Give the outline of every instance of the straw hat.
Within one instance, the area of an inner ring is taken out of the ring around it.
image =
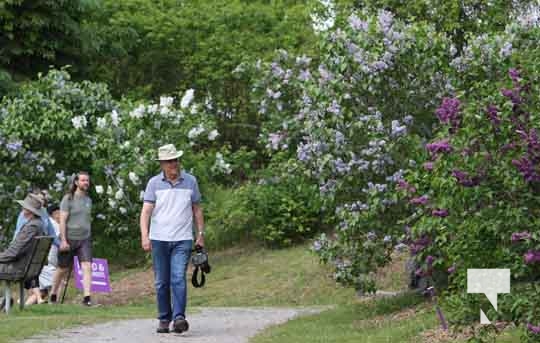
[[[40,217],[42,216],[41,209],[42,206],[40,201],[38,197],[31,195],[33,194],[28,194],[24,200],[14,200],[24,208],[30,211],[37,216]]]
[[[159,147],[158,152],[158,156],[157,160],[160,161],[171,160],[176,159],[182,156],[184,151],[180,150],[176,150],[175,146],[172,144],[168,144],[163,146]]]

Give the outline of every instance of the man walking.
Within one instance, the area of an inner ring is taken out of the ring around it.
[[[59,224],[61,241],[58,256],[58,267],[55,273],[51,290],[50,303],[57,303],[57,292],[60,285],[73,261],[73,256],[77,255],[79,261],[83,272],[83,288],[84,296],[82,304],[86,306],[91,306],[91,262],[92,258],[91,245],[91,215],[92,201],[88,195],[88,191],[90,186],[90,178],[88,173],[81,171],[75,176],[69,193],[64,196],[60,204],[60,220]]]
[[[180,164],[178,160],[182,155],[183,151],[177,151],[173,144],[169,144],[158,148],[158,158],[162,172],[150,179],[147,185],[144,195],[144,201],[140,217],[141,243],[144,251],[151,251],[152,255],[156,289],[159,325],[157,329],[157,333],[168,333],[170,322],[173,321],[173,332],[181,333],[187,331],[189,327],[185,314],[187,299],[186,272],[191,253],[193,242],[193,217],[197,227],[196,244],[204,247],[204,221],[200,203],[201,197],[196,178],[180,169]],[[172,310],[171,307],[171,292],[172,294]]]

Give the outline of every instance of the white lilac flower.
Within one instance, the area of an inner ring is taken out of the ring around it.
[[[97,194],[103,194],[104,190],[103,186],[99,185],[96,185],[95,188]]]
[[[405,125],[401,126],[398,120],[392,120],[391,125],[391,134],[393,137],[397,137],[405,134],[407,129],[407,128]]]
[[[166,116],[172,111],[170,111],[169,107],[161,107],[160,109],[160,113],[162,116]]]
[[[107,188],[107,194],[109,195],[113,195],[113,190],[111,186],[109,185]]]
[[[182,109],[186,109],[194,98],[194,90],[192,89],[188,89],[181,100],[181,104],[180,105]]]
[[[115,194],[115,199],[118,200],[122,200],[124,198],[124,194],[122,190],[123,189],[119,189]]]
[[[158,112],[158,105],[156,104],[151,104],[153,105],[148,105],[147,110],[148,113],[153,114],[154,114]]]
[[[205,130],[201,123],[197,127],[193,127],[188,133],[188,138],[191,140],[199,136]]]
[[[198,113],[198,106],[197,104],[193,104],[190,109],[190,114],[192,114],[193,115]]]
[[[66,180],[65,176],[65,172],[63,170],[57,173],[56,174],[56,178],[57,180],[62,182]]]
[[[100,213],[96,215],[96,218],[102,220],[106,219],[106,216],[104,214]]]
[[[97,127],[100,129],[105,129],[107,127],[107,123],[106,118],[102,117],[97,119]]]
[[[268,137],[269,143],[267,146],[274,150],[278,150],[279,149],[279,145],[282,139],[283,139],[283,135],[278,133],[270,133]]]
[[[113,209],[115,209],[117,205],[116,201],[112,200],[114,199],[109,199],[108,202],[109,207]]]
[[[121,207],[120,206],[119,211],[121,214],[125,214],[127,213],[127,209],[123,207]]]
[[[76,116],[71,119],[72,123],[75,128],[76,129],[80,129],[87,126],[87,120],[85,116],[81,115],[82,116]]]
[[[115,110],[114,109],[111,113],[111,119],[113,126],[118,126],[120,121],[119,115],[117,111]]]
[[[174,98],[172,97],[161,96],[160,99],[160,107],[169,107],[173,104],[174,100]]]
[[[144,116],[145,112],[145,106],[142,104],[140,104],[140,105],[129,113],[129,116],[132,118],[136,119],[140,119]]]
[[[53,186],[56,192],[61,192],[63,188],[63,186],[62,182],[58,181],[54,181],[56,182],[53,185]]]
[[[228,163],[226,163],[224,159],[222,154],[218,152],[217,154],[216,152],[216,160],[214,165],[212,169],[226,174],[230,174],[232,171],[231,165]]]
[[[129,172],[128,176],[130,180],[134,185],[138,185],[140,182],[139,177],[133,172]]]
[[[124,187],[125,182],[124,181],[122,178],[118,177],[117,180],[117,182],[120,187]]]
[[[318,0],[324,7],[324,16],[316,13],[312,13],[311,16],[312,22],[312,26],[315,32],[321,32],[326,31],[333,27],[335,23],[336,13],[334,7],[334,3],[330,0]]]
[[[500,56],[504,58],[511,56],[513,51],[513,47],[511,42],[506,42],[500,50]]]
[[[215,129],[213,130],[208,134],[208,138],[210,141],[214,141],[219,135],[219,132]]]

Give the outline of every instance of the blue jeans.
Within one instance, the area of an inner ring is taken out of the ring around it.
[[[152,255],[155,279],[155,286],[157,298],[158,312],[158,320],[168,322],[180,318],[185,318],[185,313],[187,298],[186,271],[191,254],[193,241],[191,240],[176,241],[172,242],[165,241],[151,240]],[[171,288],[172,290],[172,312],[171,309]]]

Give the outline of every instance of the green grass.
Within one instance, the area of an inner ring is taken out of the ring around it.
[[[195,306],[292,306],[342,304],[349,303],[354,299],[355,291],[337,285],[329,276],[332,271],[319,264],[316,256],[309,252],[306,246],[301,246],[283,250],[274,250],[258,249],[254,247],[245,248],[249,251],[237,249],[222,253],[214,257],[210,254],[210,263],[213,269],[211,273],[207,275],[207,284],[204,288],[198,289],[190,288],[188,292],[190,305]]]
[[[62,304],[64,305],[38,305],[26,307],[23,311],[18,311],[18,306],[11,311],[9,316],[4,313],[0,313],[0,343],[18,341],[23,338],[56,330],[81,325],[125,319],[146,318],[155,316],[155,306],[125,306],[121,307],[109,306],[88,308],[78,305]]]
[[[258,343],[289,342],[301,343],[332,342],[348,343],[389,342],[410,342],[415,341],[419,334],[424,330],[432,328],[438,324],[434,311],[423,306],[417,307],[414,312],[402,319],[398,314],[395,319],[392,315],[413,308],[423,300],[414,296],[399,296],[354,304],[342,305],[317,315],[295,319],[279,326],[268,329],[254,338],[249,342]]]

